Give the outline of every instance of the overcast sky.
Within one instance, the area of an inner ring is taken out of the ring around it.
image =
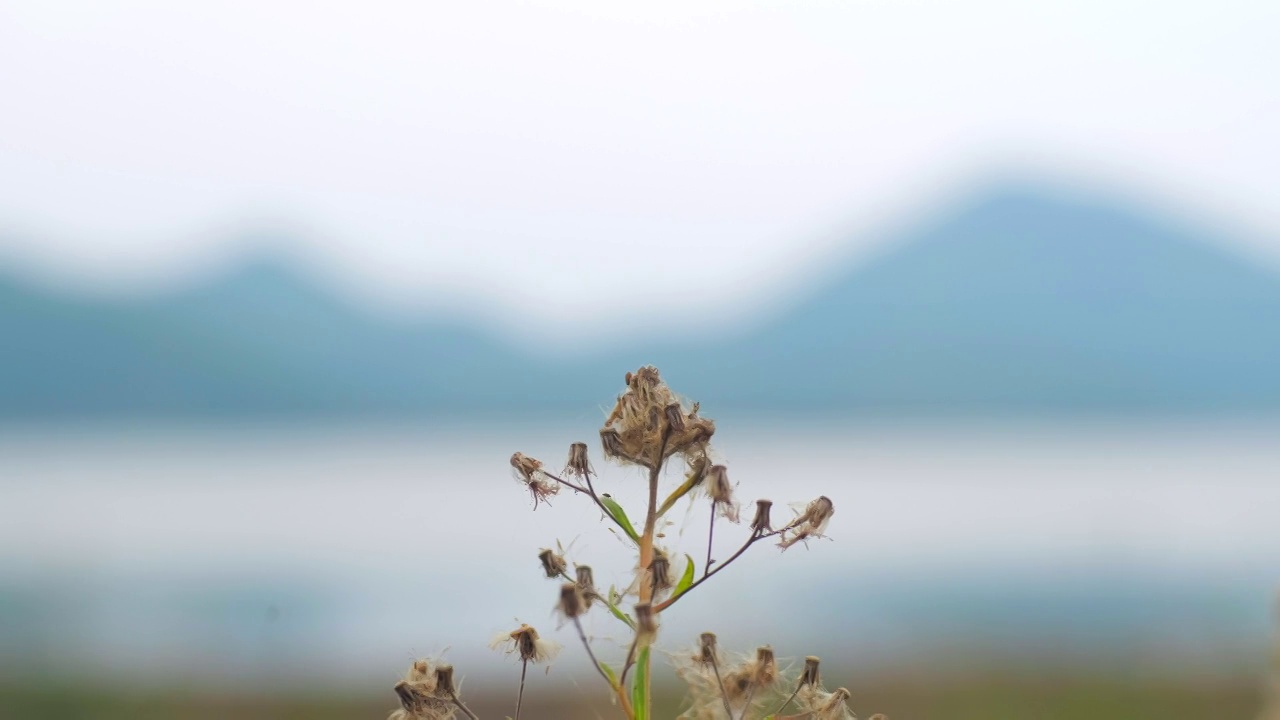
[[[1222,226],[1280,255],[1280,2],[992,1],[946,2],[432,2],[144,2],[4,0],[0,15],[0,259],[34,264],[71,282],[173,279],[244,249],[235,239],[245,228],[286,228],[309,256],[362,292],[398,302],[492,303],[557,322],[602,317],[648,293],[702,301],[791,276],[859,235],[995,173],[1046,173]]]

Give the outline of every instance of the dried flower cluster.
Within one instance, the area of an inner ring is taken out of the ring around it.
[[[411,666],[404,679],[395,685],[394,689],[402,704],[401,708],[391,713],[388,720],[450,720],[456,717],[456,712],[461,711],[468,717],[476,718],[458,697],[458,690],[455,684],[452,666],[444,663],[433,663],[428,660],[417,660]]]
[[[647,366],[626,375],[625,386],[599,432],[603,455],[616,463],[645,471],[649,500],[642,512],[628,513],[611,495],[597,491],[597,478],[586,443],[571,443],[563,471],[557,477],[539,460],[517,451],[509,460],[516,478],[531,495],[535,509],[565,489],[593,501],[616,534],[633,549],[635,561],[626,582],[602,592],[591,567],[575,563],[572,577],[569,573],[571,560],[559,543],[537,554],[543,576],[559,581],[553,606],[564,623],[573,627],[588,657],[605,684],[620,715],[630,720],[651,720],[651,649],[659,637],[662,618],[681,598],[696,590],[752,547],[772,539],[783,549],[825,535],[835,507],[826,495],[806,503],[791,521],[775,530],[771,517],[773,501],[757,499],[745,539],[724,561],[713,555],[717,519],[740,524],[742,507],[727,467],[712,460],[709,444],[717,429],[711,420],[700,416],[698,403],[686,403],[665,384],[656,368]],[[715,633],[703,633],[696,649],[671,656],[677,674],[688,686],[691,700],[681,718],[728,720],[792,719],[841,720],[854,717],[848,709],[849,690],[827,691],[820,682],[817,658],[809,657],[800,673],[788,676],[769,645],[745,657],[729,660],[721,653]],[[392,715],[393,720],[454,717],[457,712],[475,718],[458,697],[450,667],[418,662],[396,689],[403,707]],[[707,547],[700,573],[693,555],[660,545],[668,511],[683,499],[709,501]],[[496,637],[492,646],[520,660],[521,672],[514,717],[519,720],[528,665],[550,662],[560,648],[526,624]],[[592,641],[584,631],[581,618],[597,607],[618,622],[628,641],[625,653],[606,664],[599,659]],[[663,494],[663,472],[674,458],[683,464],[683,482]]]

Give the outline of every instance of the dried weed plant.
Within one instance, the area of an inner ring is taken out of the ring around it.
[[[653,651],[664,616],[682,599],[702,586],[753,547],[770,542],[783,550],[825,535],[835,507],[825,495],[807,502],[792,519],[774,528],[771,500],[757,500],[742,543],[725,561],[716,561],[711,554],[717,520],[741,525],[742,507],[726,467],[712,460],[709,444],[717,429],[713,421],[700,415],[698,403],[686,403],[668,387],[655,367],[647,366],[625,375],[625,387],[598,433],[604,458],[642,472],[647,481],[648,499],[638,527],[614,497],[597,489],[597,478],[586,443],[572,443],[563,471],[551,473],[542,461],[518,452],[509,459],[517,479],[531,495],[534,509],[566,490],[593,503],[628,545],[635,558],[626,589],[599,590],[592,567],[571,563],[562,547],[541,549],[538,557],[544,577],[561,581],[555,606],[564,623],[572,626],[620,716],[632,720],[652,720],[651,688]],[[723,652],[714,633],[705,632],[692,648],[667,653],[678,677],[688,685],[689,699],[680,717],[689,720],[847,720],[855,717],[848,707],[849,690],[824,688],[818,657],[807,657],[800,671],[790,674],[767,645],[739,658]],[[432,720],[475,716],[461,700],[449,666],[418,660],[395,689],[403,707],[392,714],[390,720]],[[679,553],[659,545],[668,512],[683,498],[707,502],[710,525],[700,574],[692,553]],[[491,645],[521,661],[520,685],[516,694],[514,718],[520,718],[528,665],[550,662],[560,648],[526,624],[496,637]],[[609,664],[601,661],[580,619],[595,608],[614,618],[625,635],[626,654]],[[683,483],[663,494],[663,473],[673,462],[682,465]],[[878,714],[869,720],[888,720]]]

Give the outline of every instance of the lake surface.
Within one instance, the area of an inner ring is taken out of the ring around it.
[[[0,427],[0,667],[38,674],[91,663],[129,682],[211,681],[245,684],[291,680],[361,683],[393,677],[411,656],[442,652],[480,676],[495,664],[485,645],[495,632],[529,621],[570,647],[576,639],[551,616],[556,584],[539,576],[536,551],[562,541],[571,560],[593,565],[599,584],[620,583],[633,560],[585,499],[563,494],[535,511],[506,461],[515,449],[562,465],[570,441],[595,438],[593,422],[528,425],[285,427],[280,426]],[[867,672],[928,660],[1085,666],[1107,662],[1138,670],[1247,671],[1270,636],[1270,610],[1280,579],[1280,423],[1047,424],[742,426],[721,422],[716,447],[746,505],[759,496],[775,500],[775,523],[791,515],[787,505],[827,494],[836,504],[830,537],[786,550],[760,546],[688,598],[664,627],[664,642],[679,644],[705,629],[719,630],[726,645],[743,650],[771,641],[783,656],[831,655]],[[677,505],[666,541],[702,566],[706,551],[707,505]],[[635,471],[603,463],[591,442],[601,487],[640,515],[645,483]],[[716,555],[727,558],[744,530],[720,522]],[[593,613],[589,630],[604,639],[614,631],[608,617]],[[571,646],[563,664],[580,663]]]

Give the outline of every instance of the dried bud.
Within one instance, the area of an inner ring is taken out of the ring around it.
[[[751,527],[754,533],[759,534],[765,534],[772,531],[770,516],[773,502],[769,500],[763,499],[755,501],[757,506],[755,515],[751,523]]]
[[[818,535],[822,534],[828,522],[834,513],[834,507],[832,502],[827,496],[822,496],[809,503],[801,517],[801,521],[808,524],[814,534]]]
[[[489,645],[496,650],[500,649],[507,654],[516,654],[522,662],[538,663],[550,660],[559,652],[560,646],[553,641],[540,638],[537,630],[527,624],[523,624],[514,631],[499,633]]]
[[[708,471],[708,479],[707,492],[713,501],[721,503],[729,503],[733,501],[733,488],[728,478],[727,469],[724,465],[712,465]]]
[[[655,547],[653,553],[653,558],[649,566],[651,587],[656,591],[670,589],[673,585],[671,577],[669,556],[665,552],[660,549]]]
[[[586,612],[586,607],[582,594],[575,583],[564,583],[561,587],[560,598],[556,608],[561,614],[567,618],[575,618]]]
[[[453,675],[454,670],[452,665],[443,664],[436,667],[435,671],[436,685],[436,693],[446,696],[451,696],[455,694],[456,690],[454,686]]]
[[[427,682],[430,677],[430,664],[425,660],[415,660],[412,664],[409,671],[406,676],[406,680],[410,683],[419,684]]]
[[[785,550],[798,542],[804,541],[811,537],[823,537],[828,523],[834,513],[834,507],[832,501],[825,496],[821,496],[808,504],[803,512],[790,523],[784,530],[793,533],[789,538],[785,533],[778,545]]]
[[[805,665],[799,683],[800,687],[807,685],[815,687],[820,686],[820,671],[819,673],[820,658],[816,656],[807,656],[805,659]]]
[[[727,468],[722,465],[713,465],[707,470],[706,491],[719,510],[720,515],[735,523],[739,521],[739,506],[733,495],[733,487],[727,475]]]
[[[538,556],[545,574],[547,578],[555,578],[559,577],[567,571],[567,563],[564,557],[555,553],[550,549],[542,549]]]
[[[587,443],[577,442],[571,445],[566,466],[566,473],[580,477],[586,477],[590,472]]]
[[[753,673],[752,681],[759,686],[767,686],[775,682],[778,678],[778,671],[775,654],[771,647],[767,646],[757,647],[756,659],[752,669]]]
[[[404,681],[400,681],[393,687],[402,705],[406,711],[414,712],[420,704],[414,691],[410,683]]]
[[[656,431],[660,424],[661,411],[657,406],[652,406],[649,408],[648,421],[648,429],[651,431]]]
[[[651,603],[642,603],[634,606],[636,623],[636,635],[638,640],[642,639],[646,641],[651,641],[656,636],[658,628],[655,616],[652,607]]]
[[[516,451],[511,457],[511,464],[521,479],[527,483],[534,481],[536,473],[542,468],[542,462]]]
[[[697,662],[707,665],[716,663],[717,637],[713,632],[705,632],[700,635],[699,654],[697,658]]]
[[[589,609],[596,598],[600,597],[594,586],[593,570],[590,566],[582,565],[575,566],[576,584],[583,598],[585,605]]]
[[[841,720],[845,717],[846,703],[850,696],[850,692],[845,688],[838,688],[829,695],[822,704],[816,710],[814,714],[816,718],[836,720]]]
[[[705,456],[698,456],[689,460],[686,476],[686,482],[690,483],[692,487],[696,487],[702,484],[706,480],[709,463]]]
[[[673,432],[683,432],[685,429],[685,419],[681,408],[678,403],[667,404],[664,410],[665,415],[668,426]]]
[[[619,433],[615,430],[606,428],[600,431],[603,452],[607,457],[620,458],[624,457]]]

